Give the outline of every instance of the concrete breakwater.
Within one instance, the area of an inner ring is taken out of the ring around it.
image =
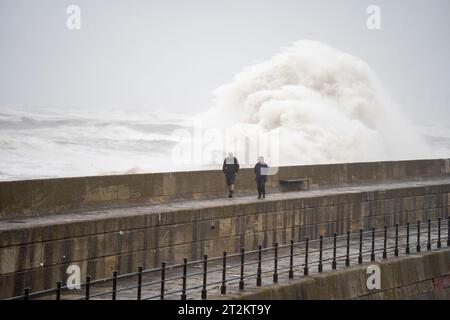
[[[104,206],[137,204],[165,203],[175,200],[210,199],[224,196],[224,177],[220,170],[177,172],[64,178],[15,181],[6,181],[0,182],[0,218],[19,218],[50,215],[76,209],[86,209]],[[333,164],[280,167],[277,173],[269,177],[267,185],[270,192],[280,192],[280,179],[288,179],[299,178],[307,180],[311,189],[354,185],[356,184],[418,179],[440,176],[450,175],[450,159],[438,159],[434,160],[421,160]],[[253,169],[241,169],[237,181],[237,189],[240,194],[255,194],[255,186]]]
[[[29,286],[34,291],[54,287],[57,281],[65,281],[67,266],[74,264],[80,266],[83,276],[89,274],[95,279],[109,277],[115,268],[121,273],[136,271],[138,266],[149,268],[159,266],[160,262],[177,263],[185,257],[193,261],[205,254],[218,257],[224,251],[235,253],[242,247],[253,250],[260,244],[267,247],[277,241],[282,245],[292,239],[316,238],[320,234],[328,236],[335,232],[342,234],[348,230],[353,231],[422,220],[448,217],[450,187],[449,160],[421,160],[414,161],[287,167],[281,168],[278,174],[268,179],[272,194],[264,201],[258,201],[252,196],[244,196],[231,199],[216,198],[223,193],[223,177],[220,171],[101,177],[4,182],[0,184],[1,205],[0,240],[0,298],[21,294],[24,287]],[[296,178],[309,179],[311,190],[281,193],[279,189],[280,178]],[[246,193],[254,192],[254,182],[251,170],[242,170],[238,192]],[[187,192],[190,181],[193,185],[192,193]],[[56,200],[59,191],[65,198]]]

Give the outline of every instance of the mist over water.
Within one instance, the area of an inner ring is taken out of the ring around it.
[[[97,110],[58,108],[0,108],[0,180],[166,171],[191,170],[220,167],[223,155],[229,151],[244,155],[246,146],[237,146],[224,139],[222,133],[236,137],[256,132],[260,136],[275,136],[278,140],[277,155],[268,155],[259,150],[252,150],[239,159],[244,166],[253,164],[260,153],[273,165],[303,164],[450,157],[450,127],[418,126],[408,122],[408,109],[403,106],[402,111],[390,99],[372,70],[363,60],[319,42],[302,40],[283,50],[267,61],[246,68],[237,74],[232,82],[215,90],[211,108],[200,115],[183,115],[152,111]]]

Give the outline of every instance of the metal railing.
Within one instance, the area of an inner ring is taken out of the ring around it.
[[[116,301],[118,294],[128,291],[127,299],[145,300],[175,298],[179,295],[179,299],[186,300],[189,294],[194,298],[207,299],[209,293],[226,295],[230,288],[237,292],[245,290],[246,286],[251,285],[250,279],[256,278],[255,284],[257,288],[263,285],[263,279],[270,284],[279,282],[280,276],[286,274],[286,280],[293,279],[295,275],[307,276],[312,268],[317,268],[318,273],[324,272],[324,267],[331,267],[331,270],[336,270],[338,266],[346,267],[362,264],[366,258],[373,262],[378,258],[387,259],[389,253],[396,257],[403,253],[408,256],[412,251],[413,241],[415,241],[415,252],[421,252],[422,248],[429,250],[442,248],[444,241],[450,247],[450,216],[443,221],[440,217],[437,221],[427,220],[425,232],[421,229],[425,223],[418,221],[412,226],[409,222],[404,225],[386,226],[381,229],[360,230],[354,234],[349,231],[342,235],[334,234],[326,239],[321,234],[318,239],[311,240],[306,236],[305,241],[293,242],[281,245],[275,242],[273,246],[264,248],[260,244],[256,250],[246,251],[243,247],[239,252],[231,254],[224,252],[221,256],[210,258],[204,254],[203,259],[190,262],[185,258],[181,264],[168,265],[163,261],[160,267],[146,270],[141,265],[136,272],[119,275],[117,270],[113,271],[112,277],[92,281],[88,274],[78,290],[69,289],[68,285],[63,286],[61,281],[57,282],[55,288],[34,292],[28,287],[24,288],[22,295],[11,298],[10,300],[25,300],[41,298],[61,300],[66,292],[77,295],[73,298],[80,300],[100,299],[110,298]],[[92,290],[96,285],[100,286],[108,284],[110,290],[96,292]],[[189,287],[188,279],[196,282]],[[230,275],[231,271],[239,273]],[[147,275],[149,281],[144,281]],[[144,290],[149,291],[144,296]],[[123,286],[118,287],[120,281]]]

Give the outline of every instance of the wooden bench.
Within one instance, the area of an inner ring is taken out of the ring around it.
[[[280,179],[279,181],[281,189],[282,192],[308,190],[309,188],[309,183],[308,179]]]

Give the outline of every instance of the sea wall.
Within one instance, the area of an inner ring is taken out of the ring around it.
[[[202,255],[220,256],[224,250],[230,253],[238,252],[241,247],[256,249],[259,244],[270,246],[277,242],[285,245],[290,239],[301,240],[308,236],[313,239],[320,235],[329,236],[336,232],[341,235],[348,230],[355,232],[359,229],[379,228],[420,220],[447,218],[449,211],[450,183],[420,186],[409,186],[368,191],[348,191],[341,193],[332,190],[314,195],[300,192],[294,197],[269,198],[264,201],[250,200],[239,203],[229,202],[225,205],[200,206],[195,209],[174,208],[161,213],[148,213],[92,216],[56,223],[47,218],[45,222],[17,224],[13,229],[0,230],[0,298],[21,294],[24,286],[29,286],[34,291],[54,287],[56,282],[67,278],[66,269],[71,264],[79,265],[83,275],[89,274],[95,279],[109,277],[115,268],[121,273],[135,272],[140,265],[146,268],[158,267],[161,262],[178,263],[185,257],[191,261],[201,259]]]
[[[99,176],[0,182],[0,218],[18,218],[49,215],[64,212],[68,210],[126,204],[153,203],[162,203],[174,200],[187,199],[209,199],[221,196],[225,194],[224,177],[220,170],[206,171],[178,172],[143,174]],[[420,160],[317,165],[279,167],[278,173],[268,178],[268,188],[271,192],[280,190],[279,179],[307,179],[311,189],[322,187],[407,179],[416,179],[450,174],[450,159],[435,159],[433,160]],[[255,183],[252,169],[242,169],[239,174],[236,185],[237,192],[241,194],[255,193]]]

